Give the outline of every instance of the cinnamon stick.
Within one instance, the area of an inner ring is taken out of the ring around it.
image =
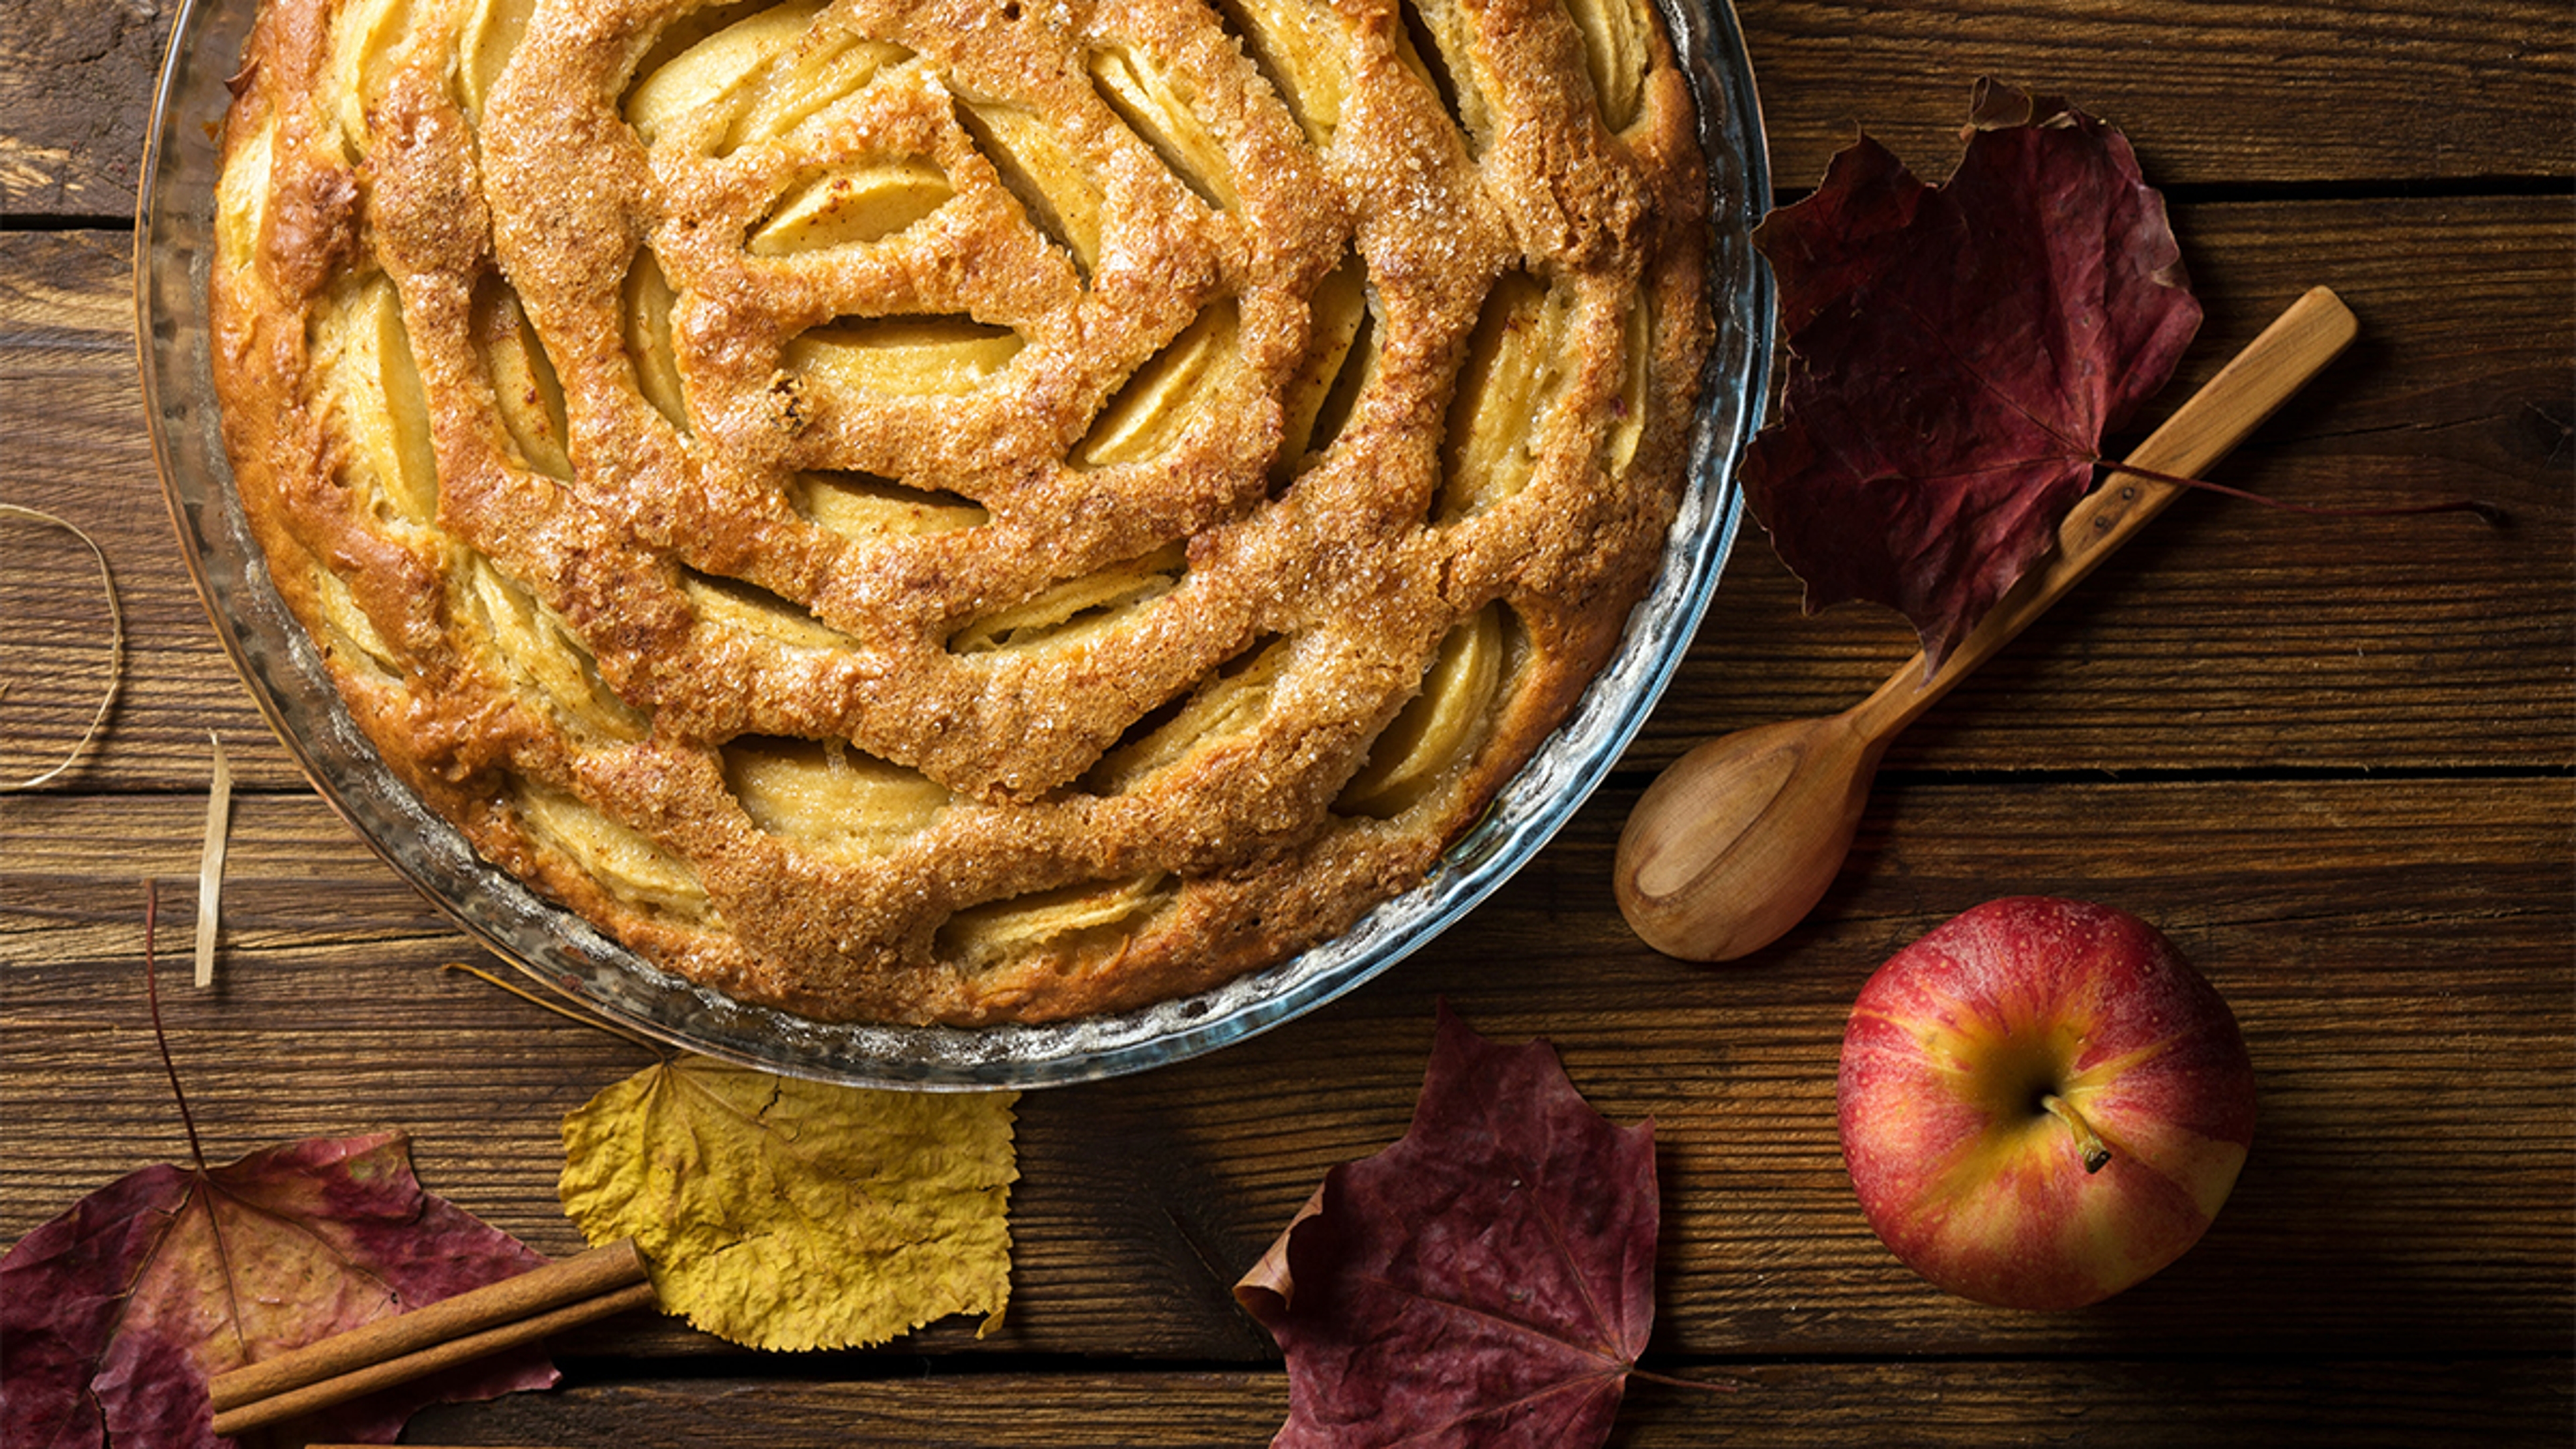
[[[641,1254],[630,1238],[421,1307],[217,1376],[210,1386],[219,1438],[306,1413],[655,1301]]]

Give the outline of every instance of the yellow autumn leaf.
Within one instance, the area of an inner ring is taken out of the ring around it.
[[[663,1306],[709,1333],[751,1347],[788,1350],[872,1346],[953,1313],[1000,1314],[1009,1294],[1008,1188],[1016,1178],[1011,1093],[939,1094],[864,1090],[789,1079],[700,1057],[683,1055],[608,1088],[564,1119],[566,1163],[558,1188],[567,1213],[594,1244],[632,1235],[647,1256]]]

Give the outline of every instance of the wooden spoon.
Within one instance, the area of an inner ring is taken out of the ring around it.
[[[2185,490],[2116,469],[2061,522],[2055,554],[2006,594],[1928,679],[1920,652],[1864,701],[1833,717],[1762,725],[1699,745],[1666,769],[1634,806],[1619,843],[1613,884],[1621,910],[1641,939],[1668,955],[1699,961],[1728,961],[1768,945],[1806,916],[1828,888],[1847,854],[1879,762],[1896,735],[2021,631]],[[2301,297],[2136,449],[2126,466],[2182,477],[2197,475],[2229,451],[2355,339],[2358,322],[2331,290],[2317,287]]]

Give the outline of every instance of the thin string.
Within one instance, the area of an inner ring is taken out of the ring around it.
[[[90,550],[97,564],[107,603],[111,632],[111,654],[106,689],[91,720],[66,757],[46,771],[20,781],[0,781],[0,793],[25,791],[41,787],[73,768],[81,760],[109,716],[119,692],[125,662],[125,633],[121,605],[106,555],[95,539],[80,527],[56,515],[20,505],[0,501],[0,520],[15,520],[57,528],[71,534]]]

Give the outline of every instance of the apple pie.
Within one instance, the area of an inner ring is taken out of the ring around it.
[[[1666,544],[1711,325],[1704,285],[1706,189],[1687,84],[1647,0],[269,0],[252,32],[225,127],[211,295],[217,380],[238,492],[274,578],[384,762],[484,855],[668,971],[728,995],[824,1020],[962,1024],[1062,1020],[1192,993],[1310,947],[1419,881],[1566,714],[1613,649]]]

